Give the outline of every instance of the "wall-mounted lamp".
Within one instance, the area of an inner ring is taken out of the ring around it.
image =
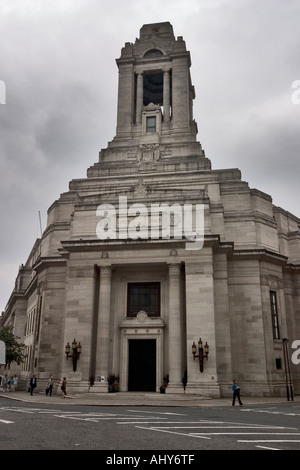
[[[201,339],[202,338],[199,338],[198,345],[198,355],[197,352],[197,347],[194,341],[193,343],[192,350],[194,361],[196,357],[199,358],[199,368],[201,373],[203,372],[204,368],[203,359],[206,358],[207,361],[208,357],[209,351],[209,346],[207,342],[205,344],[203,348],[203,343]]]
[[[72,358],[73,366],[73,371],[76,372],[77,366],[77,361],[79,360],[82,349],[80,342],[79,341],[77,345],[75,338],[72,343],[72,354],[70,354],[71,346],[70,348],[69,341],[65,347],[66,358],[68,359],[69,357]]]

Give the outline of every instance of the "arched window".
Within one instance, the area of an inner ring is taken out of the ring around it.
[[[152,50],[147,51],[144,56],[144,58],[152,58],[159,57],[163,56],[163,54],[160,50],[154,49],[150,49]]]

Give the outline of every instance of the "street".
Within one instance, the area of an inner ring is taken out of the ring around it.
[[[105,463],[118,464],[125,462],[115,460],[126,454],[120,451],[126,451],[134,458],[143,455],[142,451],[148,451],[146,459],[152,459],[151,463],[186,464],[197,463],[197,453],[202,450],[300,450],[300,405],[292,403],[260,406],[256,405],[241,407],[222,406],[216,407],[176,407],[92,406],[57,404],[39,404],[16,402],[0,397],[0,450],[106,450],[105,455],[113,460]],[[177,462],[156,462],[152,452],[161,450],[166,459],[177,458]],[[185,461],[184,455],[190,455],[193,460]],[[132,460],[131,465],[138,466],[140,462]]]

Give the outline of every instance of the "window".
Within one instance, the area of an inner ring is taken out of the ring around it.
[[[164,79],[164,75],[162,71],[144,71],[143,76],[143,106],[147,106],[152,103],[161,106],[163,105],[163,99]]]
[[[272,321],[273,335],[273,339],[280,339],[279,328],[278,310],[277,305],[277,301],[276,292],[274,291],[270,291],[270,297],[271,309]]]
[[[155,116],[151,116],[146,118],[146,132],[149,133],[155,133],[156,131],[156,118]]]
[[[132,317],[136,316],[138,312],[142,310],[146,312],[148,316],[160,316],[160,282],[150,282],[148,283],[128,283],[127,310],[127,316]]]
[[[163,56],[163,54],[160,50],[156,49],[152,49],[148,51],[147,51],[144,56],[146,58],[152,58],[159,57]]]

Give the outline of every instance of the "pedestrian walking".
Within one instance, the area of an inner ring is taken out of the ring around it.
[[[30,380],[30,386],[29,384],[30,394],[33,395],[34,390],[37,386],[37,380],[35,375],[33,375]]]
[[[236,379],[234,379],[232,387],[233,393],[233,397],[232,406],[235,406],[235,401],[237,397],[240,406],[243,406],[243,404],[240,397],[240,388],[238,384]]]
[[[54,384],[54,381],[53,376],[51,376],[48,381],[47,386],[45,392],[46,392],[46,396],[52,396],[52,392]]]
[[[16,389],[18,383],[18,379],[17,375],[13,375],[15,376],[12,378],[11,390],[14,392]]]
[[[67,384],[66,377],[64,377],[62,381],[61,387],[62,393],[61,397],[64,398],[65,398],[66,394],[67,394],[66,392],[66,388]]]
[[[13,381],[13,377],[10,377],[8,380],[8,389],[11,393],[12,389]]]
[[[6,373],[2,380],[3,393],[4,392],[8,391],[7,390],[8,382],[8,378]]]

